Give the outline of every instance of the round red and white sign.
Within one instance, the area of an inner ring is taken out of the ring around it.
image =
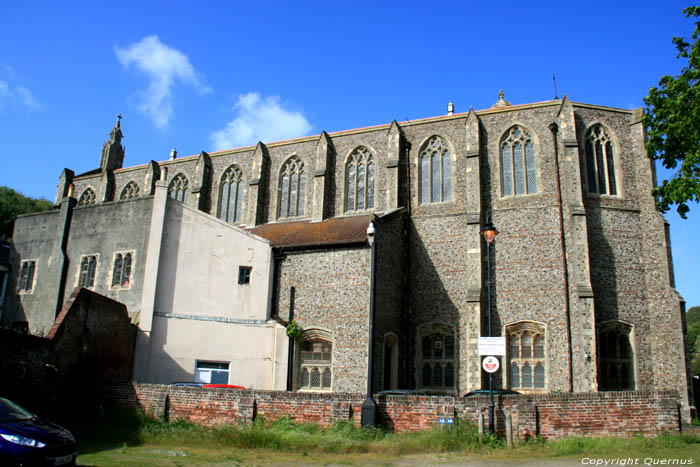
[[[485,371],[489,373],[495,373],[499,368],[500,364],[498,358],[491,356],[486,356],[482,362],[482,366]]]

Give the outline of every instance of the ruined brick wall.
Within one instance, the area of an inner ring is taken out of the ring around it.
[[[512,416],[514,434],[521,439],[537,436],[554,439],[570,436],[593,437],[655,435],[666,432],[675,433],[679,432],[678,394],[672,391],[627,392],[562,394],[496,397],[496,427],[500,433],[504,433],[506,413]],[[131,383],[104,387],[103,402],[124,407],[140,408],[160,417],[167,416],[170,420],[182,418],[208,425],[227,423],[251,422],[256,415],[272,420],[285,416],[297,422],[310,423],[327,426],[336,422],[347,421],[359,426],[363,396],[357,393],[309,394],[267,391],[215,389]],[[445,396],[381,396],[376,398],[378,423],[399,432],[429,429],[437,425],[439,417],[453,417],[475,423],[480,413],[487,414],[488,396],[465,399]]]

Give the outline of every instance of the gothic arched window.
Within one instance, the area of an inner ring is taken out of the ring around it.
[[[585,141],[585,150],[586,156],[585,160],[588,192],[591,193],[618,195],[615,168],[613,144],[608,134],[602,126],[599,124],[592,127],[588,132]]]
[[[304,215],[305,185],[305,177],[303,161],[296,156],[292,156],[285,163],[281,169],[279,183],[279,205],[278,212],[280,218],[300,216]]]
[[[85,206],[92,205],[96,203],[96,195],[92,188],[88,188],[84,190],[80,197],[78,201],[78,206]]]
[[[438,136],[432,136],[422,148],[420,153],[421,201],[422,204],[449,201],[451,197],[451,156],[447,142],[442,138]]]
[[[123,200],[139,197],[139,187],[134,181],[130,181],[124,188],[121,193],[120,199]]]
[[[221,179],[219,214],[219,218],[225,222],[236,223],[241,222],[242,210],[242,204],[244,184],[243,178],[241,170],[234,166],[230,166],[224,173]]]
[[[299,373],[298,383],[299,389],[331,390],[332,385],[332,343],[328,340],[314,336],[302,340],[300,344]]]
[[[522,195],[536,193],[537,189],[535,161],[535,150],[533,140],[529,132],[516,124],[506,134],[501,144],[501,168],[502,190],[503,196]]]
[[[188,203],[190,191],[189,186],[189,182],[184,174],[180,173],[174,177],[170,184],[168,188],[168,193],[171,198],[175,199],[184,203]]]
[[[349,157],[346,164],[346,211],[370,209],[374,208],[374,192],[375,166],[371,152],[366,147],[358,147]]]
[[[90,288],[94,287],[94,283],[96,272],[98,255],[86,255],[82,256],[80,265],[78,286],[83,287]]]
[[[508,347],[507,351],[509,384],[509,388],[522,390],[546,388],[545,365],[545,335],[544,328],[536,323],[522,322],[507,327],[507,333]]]
[[[633,352],[630,337],[632,328],[628,325],[618,321],[604,323],[598,331],[599,381],[599,390],[635,390],[633,359]]]
[[[130,285],[130,281],[132,266],[132,255],[131,251],[126,253],[118,253],[115,255],[112,281],[112,287],[127,287]]]
[[[420,372],[419,379],[419,387],[428,389],[451,390],[455,388],[455,371],[456,367],[455,360],[455,339],[453,330],[449,326],[439,325],[431,325],[423,328],[420,334],[420,358],[418,367]]]

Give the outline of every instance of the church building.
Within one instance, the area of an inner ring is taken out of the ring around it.
[[[668,227],[650,192],[656,181],[654,164],[646,155],[642,109],[630,110],[556,100],[512,106],[502,95],[491,109],[454,114],[451,103],[446,115],[344,131],[184,157],[172,152],[169,159],[125,168],[120,120],[103,148],[99,169],[78,175],[67,169],[61,174],[53,211],[19,216],[15,225],[1,326],[28,326],[30,334],[45,334],[75,287],[84,287],[125,304],[138,329],[133,379],[142,382],[198,381],[240,385],[250,388],[318,392],[366,392],[371,369],[372,390],[403,388],[460,396],[489,385],[479,352],[480,336],[505,336],[506,346],[494,384],[526,394],[669,389],[677,391],[685,414],[689,408],[689,375],[685,337],[684,302],[675,289]],[[483,227],[495,227],[497,234],[487,243]]]

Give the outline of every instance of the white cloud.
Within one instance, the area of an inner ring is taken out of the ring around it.
[[[303,136],[309,133],[312,127],[305,117],[299,112],[283,108],[279,96],[269,96],[263,99],[257,92],[251,92],[239,96],[234,108],[236,115],[234,119],[226,124],[225,128],[212,133],[210,137],[215,150],[219,150],[255,144],[259,141],[268,142]]]
[[[20,102],[26,107],[31,110],[35,110],[40,108],[41,106],[40,104],[31,91],[27,88],[19,85],[16,89],[16,94]]]
[[[23,86],[14,86],[4,80],[0,80],[0,108],[3,108],[10,104],[19,105],[33,111],[41,109],[41,104],[29,89]]]
[[[144,90],[138,93],[138,103],[137,108],[149,116],[156,126],[160,128],[166,128],[173,114],[172,88],[178,81],[193,86],[202,93],[212,92],[212,88],[205,83],[203,75],[196,71],[185,54],[162,43],[157,36],[153,35],[144,38],[139,42],[124,48],[115,47],[115,54],[125,69],[133,64],[137,69],[147,75],[149,79],[149,86]]]

